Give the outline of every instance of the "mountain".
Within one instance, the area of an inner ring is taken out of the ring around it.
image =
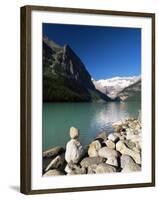
[[[114,99],[118,96],[118,92],[119,93],[129,86],[134,84],[135,83],[140,80],[140,76],[133,76],[131,77],[115,77],[108,79],[94,80],[93,81],[94,84],[96,88],[97,89],[99,90],[111,98]]]
[[[46,37],[43,38],[43,102],[81,102],[104,101],[110,101],[111,99],[101,92],[96,89],[91,79],[91,76],[84,65],[81,60],[71,48],[68,44],[67,44],[62,47],[54,42],[50,40]]]
[[[117,96],[123,101],[141,101],[141,79],[139,80],[135,83],[125,88],[123,91],[119,92]]]

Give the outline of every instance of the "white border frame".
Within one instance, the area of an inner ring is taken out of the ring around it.
[[[31,45],[32,59],[31,63],[32,69],[32,101],[31,99],[32,107],[31,120],[32,118],[31,143],[32,150],[31,155],[31,190],[48,189],[69,188],[110,185],[117,185],[139,183],[150,183],[152,178],[151,175],[151,166],[152,156],[151,147],[152,143],[151,138],[152,129],[151,124],[152,112],[151,107],[152,95],[151,86],[152,68],[151,66],[152,62],[151,58],[152,46],[151,36],[152,24],[151,18],[123,16],[105,15],[70,13],[39,11],[34,11],[33,9],[31,16],[32,20],[31,25],[32,44]],[[79,24],[86,25],[128,27],[142,28],[142,98],[142,133],[147,133],[146,137],[142,141],[142,171],[134,173],[120,173],[96,175],[85,175],[50,177],[42,177],[42,107],[42,44],[42,22],[47,23],[72,24]]]

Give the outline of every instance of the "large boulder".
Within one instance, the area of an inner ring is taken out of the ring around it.
[[[48,150],[43,152],[43,158],[53,157],[57,156],[57,155],[62,153],[63,151],[64,153],[64,149],[62,147],[58,146],[56,147],[54,147]]]
[[[116,150],[108,148],[109,147],[104,147],[100,149],[98,153],[100,157],[103,157],[107,159],[106,162],[107,164],[115,166],[118,166],[118,162],[117,158],[119,155],[119,154]]]
[[[116,144],[116,150],[120,152],[121,154],[125,154],[130,156],[134,159],[137,164],[141,164],[141,158],[140,153],[139,153],[128,148],[123,141],[118,141]]]
[[[109,147],[104,147],[100,149],[98,153],[100,157],[103,157],[108,159],[110,157],[118,157],[119,155],[119,154],[116,150],[108,148]]]
[[[135,164],[131,165],[130,164],[125,166],[125,167],[121,172],[127,173],[132,172],[136,172],[141,171],[141,168],[138,164],[134,163]]]
[[[118,167],[118,161],[116,157],[112,156],[113,157],[108,157],[106,161],[106,163],[113,166]]]
[[[137,164],[135,162],[130,156],[126,155],[122,155],[121,158],[121,167],[122,169],[123,167],[122,172],[134,172],[142,170],[141,169],[141,167]]]
[[[71,139],[77,139],[79,136],[79,130],[77,128],[73,127],[71,127],[70,130],[70,135]]]
[[[97,165],[101,163],[103,163],[107,160],[105,158],[97,157],[87,157],[83,159],[80,163],[81,166],[85,168],[87,168],[92,165]]]
[[[42,176],[46,177],[50,176],[54,176],[65,175],[62,171],[55,169],[53,169],[48,171]]]
[[[88,153],[89,157],[97,157],[98,156],[98,152],[101,147],[102,147],[100,142],[97,140],[93,141],[89,146]]]
[[[122,169],[125,168],[126,165],[133,165],[135,162],[131,156],[124,154],[120,157],[120,164]]]
[[[63,170],[65,166],[65,162],[64,155],[63,156],[59,156],[59,155],[55,157],[48,165],[45,170],[46,171],[50,170],[51,169],[62,169]]]
[[[99,164],[96,168],[95,171],[97,174],[100,173],[111,173],[116,172],[116,168],[105,163],[101,163],[103,164]]]
[[[107,147],[111,149],[115,149],[116,145],[115,144],[112,140],[106,140],[105,143]]]
[[[67,162],[68,163],[72,162],[74,163],[78,163],[81,158],[81,157],[83,153],[83,148],[80,142],[79,141],[75,139],[71,139],[67,144],[66,146],[65,159]]]

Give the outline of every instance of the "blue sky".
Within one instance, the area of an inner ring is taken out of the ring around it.
[[[110,78],[116,76],[132,76],[141,74],[141,29],[137,28],[124,28],[114,27],[92,26],[75,25],[53,24],[49,24],[43,23],[43,36],[46,36],[58,44],[62,46],[65,44],[69,44],[74,51],[79,56],[89,72],[94,79],[99,80],[97,79]]]

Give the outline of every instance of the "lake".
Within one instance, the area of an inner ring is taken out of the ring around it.
[[[43,106],[43,150],[56,146],[60,146],[65,147],[67,142],[70,140],[69,134],[69,130],[72,125],[80,130],[80,141],[82,145],[86,145],[103,130],[106,130],[109,134],[113,131],[112,127],[112,123],[125,118],[132,117],[138,117],[139,111],[141,108],[140,102],[111,102],[107,103],[50,103],[44,103]]]

